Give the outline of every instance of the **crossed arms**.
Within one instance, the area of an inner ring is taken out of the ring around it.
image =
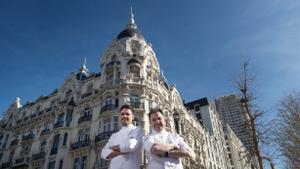
[[[194,153],[190,148],[186,149],[179,146],[180,145],[172,144],[161,144],[155,143],[151,148],[151,153],[154,154],[155,154],[161,157],[165,157],[180,158],[186,158],[184,157],[194,158]]]
[[[142,143],[142,130],[138,128],[137,130],[136,128],[133,135],[129,137],[129,139],[124,140],[124,138],[119,138],[117,134],[113,134],[110,138],[109,140],[102,150],[101,157],[104,159],[110,160],[117,156],[132,152],[134,152],[141,147]],[[120,143],[115,144],[115,140],[121,140]]]

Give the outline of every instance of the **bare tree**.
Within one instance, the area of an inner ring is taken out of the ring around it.
[[[247,119],[245,122],[245,127],[249,129],[250,133],[249,134],[251,138],[252,146],[248,153],[246,158],[248,162],[255,160],[257,160],[259,169],[263,169],[263,160],[265,160],[269,162],[271,169],[275,168],[273,163],[272,158],[266,155],[262,156],[261,154],[260,147],[261,144],[267,142],[264,142],[264,138],[267,138],[268,134],[267,128],[263,122],[262,123],[261,118],[264,114],[264,112],[259,110],[255,104],[256,97],[255,90],[255,89],[253,85],[255,79],[253,75],[249,75],[249,60],[243,62],[243,68],[241,76],[237,78],[236,82],[238,89],[240,92],[241,101],[243,105],[244,111],[247,117]]]
[[[280,150],[283,157],[285,157],[287,167],[293,169],[299,168],[300,164],[300,91],[298,91],[284,97],[280,100],[278,109],[279,111],[279,115],[277,119],[277,126],[278,126],[276,138]]]

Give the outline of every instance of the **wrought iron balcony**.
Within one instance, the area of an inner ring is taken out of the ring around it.
[[[14,146],[17,145],[19,140],[17,139],[16,139],[12,141],[10,145],[10,146]]]
[[[78,123],[80,123],[84,121],[90,121],[92,118],[92,114],[88,115],[86,115],[79,118]]]
[[[2,169],[9,168],[12,166],[12,162],[10,161],[6,162],[5,162],[1,164],[1,167]]]
[[[27,117],[24,117],[23,121],[25,121],[29,119],[28,115]]]
[[[114,109],[118,108],[118,104],[109,104],[107,105],[106,105],[102,107],[100,112],[102,113],[102,112],[110,110],[114,110]]]
[[[36,112],[35,114],[33,114],[29,117],[32,118],[33,118],[37,116]]]
[[[112,134],[118,131],[106,131],[108,132],[103,132],[98,134],[98,135],[95,136],[95,143],[100,142],[98,141],[109,139]]]
[[[18,119],[16,123],[18,124],[22,122],[21,118],[19,121]]]
[[[19,158],[15,160],[15,164],[19,164],[24,162],[25,160],[25,158],[23,157],[21,158]]]
[[[48,112],[52,111],[52,107],[48,107],[50,108],[46,108],[45,111]]]
[[[50,156],[51,155],[57,154],[58,150],[58,148],[52,148],[50,152]]]
[[[55,123],[53,128],[56,128],[63,127],[64,121],[59,121]]]
[[[49,134],[51,133],[50,129],[45,129],[41,131],[40,136],[50,135]]]
[[[74,150],[85,147],[90,146],[90,140],[88,137],[88,139],[81,141],[75,142],[77,143],[72,143],[70,147],[70,150]]]
[[[45,111],[40,111],[36,114],[38,114],[38,116],[42,115],[44,112]]]
[[[22,141],[26,141],[29,140],[34,139],[34,136],[36,136],[32,133],[29,134],[22,137]]]
[[[38,152],[40,153],[33,154],[32,157],[32,161],[36,160],[45,159],[45,152]]]
[[[128,104],[134,108],[144,108],[144,104],[140,102],[129,102],[125,103]]]
[[[86,93],[82,95],[81,94],[81,99],[91,96],[93,93],[94,92],[90,92]]]

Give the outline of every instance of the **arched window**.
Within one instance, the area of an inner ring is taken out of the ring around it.
[[[134,77],[140,77],[140,68],[136,65],[131,65],[130,68],[130,72],[133,76]]]

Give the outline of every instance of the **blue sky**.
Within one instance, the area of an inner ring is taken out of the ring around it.
[[[258,105],[264,110],[268,111],[270,118],[275,115],[277,101],[286,94],[299,89],[300,80],[299,76],[300,72],[300,49],[300,1],[286,0],[253,0],[249,1],[231,0],[222,1],[212,0],[208,1],[192,0],[183,1],[175,0],[171,1],[161,0],[141,1],[109,0],[88,0],[84,1],[74,0],[29,0],[25,1],[15,0],[1,0],[0,5],[0,71],[1,83],[0,108],[1,112],[5,111],[14,100],[16,96],[20,97],[23,104],[29,101],[33,101],[41,95],[47,95],[60,86],[72,71],[76,73],[86,57],[88,69],[92,72],[100,72],[99,60],[105,49],[124,27],[128,23],[130,4],[134,9],[135,20],[140,30],[148,42],[152,43],[161,67],[169,83],[176,85],[184,100],[189,101],[205,96],[210,99],[236,91],[233,80],[241,69],[241,54],[251,58],[252,66],[256,76],[255,88],[258,94]]]

